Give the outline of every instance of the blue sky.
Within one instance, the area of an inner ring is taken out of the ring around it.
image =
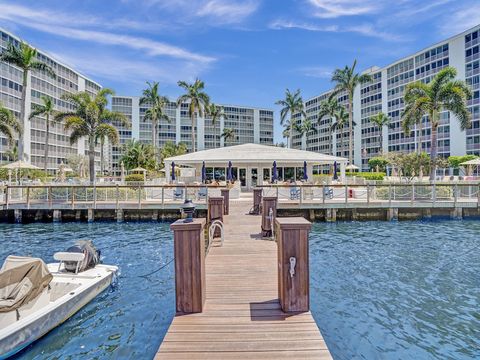
[[[196,76],[205,81],[207,91],[215,103],[246,105],[276,109],[274,102],[283,97],[285,88],[301,89],[305,100],[331,88],[330,72],[358,59],[358,69],[362,70],[374,65],[382,66],[480,23],[480,7],[477,0],[224,0],[48,0],[6,1],[0,0],[0,26],[23,38],[35,46],[55,56],[105,86],[113,88],[119,95],[139,95],[146,81],[159,81],[163,93],[173,99],[179,95],[178,80],[192,81]],[[281,142],[281,128],[276,126],[276,140]]]

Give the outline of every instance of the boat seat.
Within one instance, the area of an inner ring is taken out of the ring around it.
[[[58,268],[58,272],[60,272],[61,266],[64,262],[76,262],[77,264],[76,271],[75,269],[75,274],[78,273],[78,270],[81,262],[84,260],[85,256],[83,253],[73,252],[58,252],[54,254],[54,259],[60,262]]]

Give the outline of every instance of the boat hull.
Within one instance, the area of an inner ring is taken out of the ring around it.
[[[47,311],[40,314],[33,314],[22,320],[23,324],[18,324],[12,332],[7,335],[0,338],[0,360],[6,359],[16,354],[67,320],[112,284],[113,277],[116,271],[116,267],[110,267],[113,269],[96,281],[81,287],[60,298],[57,304]]]

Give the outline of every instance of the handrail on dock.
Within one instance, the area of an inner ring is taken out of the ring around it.
[[[94,209],[98,206],[108,204],[112,207],[118,209],[123,204],[135,204],[139,208],[146,204],[154,204],[163,206],[183,202],[186,198],[191,198],[198,204],[206,204],[209,196],[214,195],[220,195],[222,186],[217,185],[173,184],[154,185],[133,183],[134,184],[98,184],[90,185],[68,184],[50,184],[40,185],[36,184],[26,185],[6,185],[0,186],[0,205],[7,209],[11,205],[15,204],[19,206],[23,204],[27,210],[33,205],[51,207],[56,204],[73,209],[78,205],[91,205]]]

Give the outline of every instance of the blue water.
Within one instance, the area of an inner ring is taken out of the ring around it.
[[[105,291],[70,319],[19,354],[18,359],[152,359],[174,315],[175,304],[174,293],[174,264],[169,262],[173,255],[173,243],[168,223],[103,223],[99,222],[94,224],[79,223],[12,225],[0,224],[0,263],[8,254],[29,255],[43,258],[47,262],[53,262],[53,252],[65,250],[74,240],[84,238],[92,239],[97,247],[101,249],[104,263],[118,265],[121,272],[116,286]],[[143,276],[160,268],[164,264],[168,264],[164,269],[147,276]]]
[[[311,305],[313,314],[333,355],[336,360],[357,359],[480,359],[480,222],[439,220],[430,222],[339,222],[335,224],[315,223],[310,237],[311,263]],[[80,223],[14,225],[0,224],[0,262],[9,254],[40,256],[48,262],[53,261],[52,254],[69,246],[75,239],[91,238],[102,251],[105,263],[118,264],[121,272],[117,286],[103,293],[68,321],[22,352],[17,359],[152,359],[174,314],[174,279],[172,257],[172,236],[167,223],[99,223],[90,224]],[[164,264],[168,264],[164,269],[144,277]]]
[[[333,355],[336,360],[357,359],[480,359],[480,222],[439,220],[428,222],[341,222],[334,224],[314,224],[310,242],[311,262],[311,292],[312,312]]]

